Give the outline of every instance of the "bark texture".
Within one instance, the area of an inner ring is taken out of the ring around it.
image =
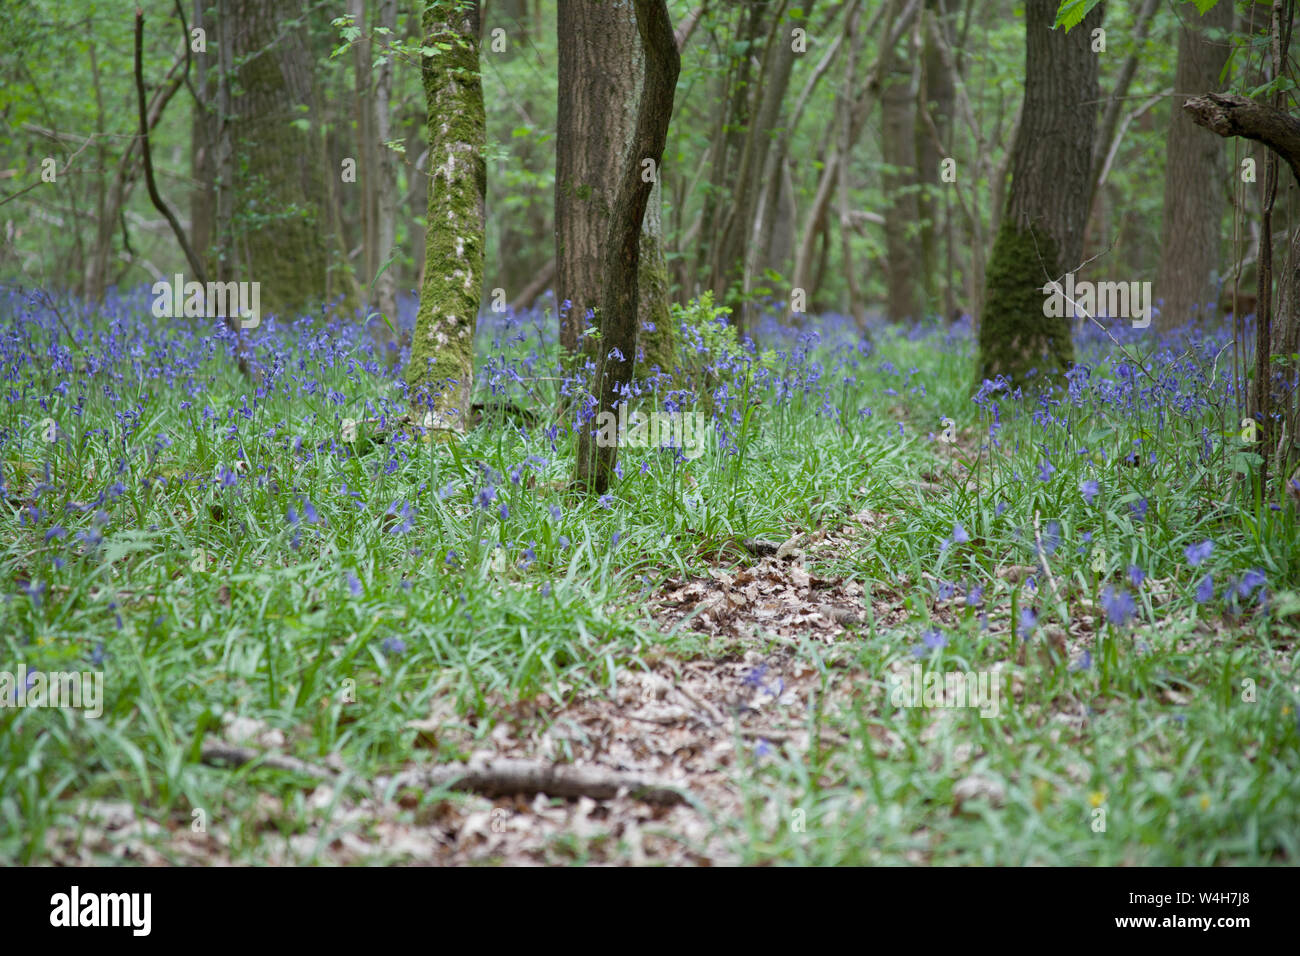
[[[431,0],[423,13],[424,45],[439,50],[435,55],[423,57],[422,72],[427,107],[429,144],[427,171],[429,176],[424,269],[419,310],[406,377],[418,409],[429,409],[433,428],[462,431],[467,427],[473,372],[473,342],[482,291],[485,225],[484,220],[486,123],[479,63],[479,12],[477,0]]]
[[[1021,120],[1012,149],[1010,191],[986,274],[985,301],[979,333],[979,355],[976,383],[1002,374],[1019,383],[1035,375],[1046,375],[1066,369],[1074,362],[1070,317],[1050,318],[1044,315],[1044,285],[1079,267],[1091,193],[1091,160],[1098,104],[1098,59],[1092,51],[1092,31],[1100,26],[1104,7],[1100,4],[1072,31],[1052,30],[1058,4],[1053,0],[1026,0],[1026,84]]]
[[[680,66],[680,57],[664,0],[635,0],[637,27],[645,59],[644,79],[632,145],[622,169],[604,249],[600,326],[602,335],[597,373],[597,414],[613,413],[631,381],[637,345],[638,275],[643,220],[654,182],[643,176],[643,160],[650,159],[655,170],[661,165]],[[592,493],[603,494],[609,487],[617,457],[617,443],[598,444],[595,429],[585,426],[579,432],[576,484]]]
[[[327,259],[320,205],[324,191],[317,157],[320,152],[310,118],[312,95],[312,62],[306,42],[304,26],[293,22],[301,7],[281,0],[229,0],[221,5],[220,45],[231,47],[234,80],[229,113],[224,116],[230,156],[224,168],[230,179],[229,241],[222,243],[218,253],[229,260],[220,271],[231,271],[237,279],[259,281],[262,311],[290,314],[314,305],[325,287]]]
[[[1163,301],[1157,324],[1160,329],[1170,329],[1201,317],[1216,298],[1215,276],[1220,272],[1227,158],[1223,140],[1194,122],[1174,101],[1167,140],[1160,265],[1155,286],[1155,298]],[[1226,31],[1232,27],[1233,4],[1221,2],[1199,19],[1190,5],[1179,12],[1184,21],[1180,30],[1175,96],[1185,96],[1216,89],[1230,49],[1226,37],[1209,38],[1204,31],[1215,28]]]

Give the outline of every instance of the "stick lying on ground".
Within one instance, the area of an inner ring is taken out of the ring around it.
[[[478,793],[487,797],[540,792],[557,797],[605,800],[624,794],[649,803],[672,805],[687,803],[686,793],[670,785],[647,778],[595,768],[507,758],[475,759],[464,765],[437,766],[424,770],[405,771],[394,776],[376,778],[372,790],[379,796],[392,786],[425,789],[446,786],[453,790]],[[341,776],[335,771],[291,757],[209,740],[201,746],[201,760],[206,764],[237,767],[257,762],[266,767],[304,774],[320,780],[333,781]]]

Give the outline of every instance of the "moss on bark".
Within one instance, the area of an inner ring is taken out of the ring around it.
[[[433,426],[463,431],[467,425],[473,381],[473,344],[483,279],[486,122],[479,69],[477,2],[434,0],[424,9],[424,44],[438,53],[423,58],[423,78],[428,112],[429,172],[425,265],[419,312],[406,374],[417,409],[433,411]]]
[[[670,282],[662,244],[661,186],[657,181],[652,189],[642,227],[638,268],[639,329],[639,346],[640,360],[636,370],[639,377],[647,377],[656,366],[662,372],[669,372],[675,364],[675,331],[672,326],[669,298]]]
[[[1044,314],[1046,273],[1054,277],[1060,276],[1059,254],[1055,243],[1047,234],[1018,228],[1012,222],[1004,221],[999,230],[986,274],[985,303],[979,333],[979,362],[975,385],[1003,374],[1019,385],[1029,387],[1035,378],[1044,385],[1070,367],[1074,358],[1070,319],[1049,317]]]

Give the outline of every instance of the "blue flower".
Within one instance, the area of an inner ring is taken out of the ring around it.
[[[1125,627],[1136,613],[1134,600],[1127,590],[1116,591],[1113,587],[1107,587],[1103,593],[1102,600],[1102,605],[1107,617],[1111,624],[1117,627]]]
[[[969,607],[979,607],[982,603],[982,589],[977,585],[973,585],[968,588],[965,598],[965,604]]]
[[[963,526],[959,523],[955,523],[953,527],[952,538],[952,542],[960,544],[969,542],[970,538]]]
[[[1213,542],[1209,540],[1205,540],[1197,544],[1189,545],[1184,552],[1189,566],[1196,567],[1211,556],[1214,548]]]
[[[1253,569],[1246,572],[1237,586],[1237,595],[1243,598],[1249,597],[1253,591],[1266,583],[1266,578],[1263,572],[1258,569]]]
[[[346,582],[350,592],[353,597],[360,597],[362,594],[362,585],[358,577],[349,569],[346,573]]]
[[[1095,498],[1099,491],[1099,483],[1095,480],[1090,479],[1083,481],[1080,485],[1080,491],[1085,501],[1088,505],[1092,505]]]
[[[397,637],[388,637],[382,643],[382,649],[385,653],[397,655],[405,651],[406,646],[403,640]]]
[[[922,639],[923,645],[931,650],[939,650],[946,646],[948,642],[947,638],[941,630],[937,628],[930,628],[923,632]]]
[[[1053,555],[1060,545],[1061,535],[1060,523],[1057,520],[1049,521],[1041,536],[1042,546],[1043,552],[1048,556]]]
[[[1074,672],[1089,670],[1092,664],[1090,651],[1085,649],[1084,653],[1076,663],[1069,668],[1069,671]]]
[[[1023,640],[1031,634],[1037,623],[1036,614],[1031,608],[1021,608],[1019,615],[1019,622],[1018,631],[1019,635]]]
[[[413,515],[410,505],[403,501],[398,500],[393,502],[387,512],[388,515],[395,515],[401,519],[388,528],[388,532],[392,534],[405,534],[414,528]]]
[[[1132,565],[1128,568],[1127,572],[1131,586],[1136,589],[1140,587],[1145,579],[1145,574],[1143,570],[1136,565]]]
[[[1199,583],[1195,595],[1195,599],[1198,603],[1203,604],[1211,600],[1214,595],[1214,583],[1212,574],[1207,574]]]

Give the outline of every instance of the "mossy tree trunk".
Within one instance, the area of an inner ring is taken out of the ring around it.
[[[603,494],[609,487],[617,457],[617,441],[597,441],[597,436],[607,430],[593,427],[614,413],[632,376],[637,343],[639,268],[643,219],[655,181],[642,175],[648,159],[657,179],[662,160],[680,66],[680,56],[664,0],[635,0],[636,22],[645,65],[634,137],[622,167],[605,243],[601,305],[599,319],[602,333],[597,374],[597,419],[580,429],[575,481],[578,487],[595,494]]]
[[[662,372],[670,371],[675,365],[675,339],[669,302],[670,283],[663,243],[661,192],[661,181],[656,177],[650,195],[642,226],[638,282],[638,317],[642,343],[638,368],[640,374],[648,375],[656,368]]]
[[[218,119],[225,124],[230,154],[230,219],[222,224],[230,231],[219,244],[218,255],[224,260],[214,272],[260,283],[261,311],[288,314],[311,306],[324,296],[327,260],[321,203],[324,192],[319,164],[318,132],[312,127],[312,64],[303,24],[294,25],[293,11],[277,0],[229,0],[220,6],[219,43],[232,46],[230,59],[234,72],[229,114]]]
[[[1073,30],[1053,29],[1058,0],[1027,0],[1025,92],[1021,120],[1012,148],[1010,190],[987,270],[976,383],[1004,374],[1019,384],[1036,375],[1050,376],[1071,366],[1074,355],[1068,304],[1065,316],[1055,318],[1044,315],[1044,286],[1079,267],[1091,193],[1091,160],[1098,105],[1098,55],[1092,51],[1092,32],[1101,26],[1104,5],[1099,5]]]
[[[422,68],[428,120],[428,196],[424,268],[418,316],[406,375],[416,407],[430,412],[433,428],[463,431],[467,423],[473,380],[473,342],[482,290],[485,239],[486,125],[479,61],[479,0],[428,0],[423,13],[424,46],[438,51],[423,58]]]

